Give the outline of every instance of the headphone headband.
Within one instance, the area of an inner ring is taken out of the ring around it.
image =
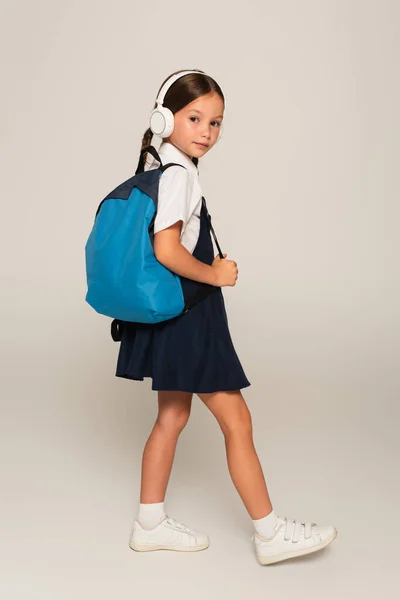
[[[164,100],[166,93],[168,90],[176,80],[185,75],[191,73],[196,73],[205,74],[198,71],[189,70],[187,71],[181,72],[177,74],[172,75],[165,83],[162,87],[156,100],[157,104],[159,104],[163,105]]]

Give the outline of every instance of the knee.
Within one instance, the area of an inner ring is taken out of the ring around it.
[[[167,410],[163,410],[157,417],[156,424],[162,428],[166,432],[170,433],[179,434],[183,430],[187,423],[189,419],[190,413],[190,408],[178,408],[172,407]]]
[[[252,420],[251,415],[246,405],[244,405],[238,410],[233,414],[229,415],[229,417],[220,423],[221,429],[225,437],[229,436],[252,437],[253,430],[252,425]]]

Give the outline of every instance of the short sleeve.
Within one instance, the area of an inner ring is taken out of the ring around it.
[[[186,168],[179,166],[171,166],[162,173],[159,180],[158,201],[158,206],[154,226],[154,234],[181,220],[183,221],[181,237],[189,216],[191,192],[191,185],[190,176]]]

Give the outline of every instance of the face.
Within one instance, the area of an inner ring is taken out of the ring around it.
[[[190,158],[195,157],[199,158],[205,155],[213,146],[217,142],[220,129],[223,118],[224,108],[223,101],[219,95],[215,93],[209,93],[196,99],[174,114],[174,131],[169,137],[162,140],[171,143],[187,154]]]

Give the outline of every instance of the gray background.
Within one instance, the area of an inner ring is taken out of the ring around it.
[[[2,195],[2,327],[0,592],[8,599],[125,598],[134,593],[184,599],[264,597],[285,598],[392,597],[399,528],[398,513],[399,283],[399,3],[394,1],[310,0],[251,1],[244,6],[226,2],[38,1],[1,1],[1,41],[2,72],[1,116]],[[338,526],[339,536],[330,547],[313,555],[263,568],[255,559],[250,537],[254,528],[228,475],[223,438],[212,415],[195,395],[191,418],[180,438],[165,504],[170,515],[210,534],[211,546],[202,553],[133,553],[127,543],[139,500],[141,453],[156,416],[157,398],[149,380],[134,382],[114,377],[118,346],[109,335],[110,320],[97,314],[84,300],[86,290],[84,248],[98,204],[108,192],[135,172],[142,137],[160,84],[171,71],[196,68],[205,70],[219,82],[226,96],[224,137],[200,163],[200,178],[222,249],[240,266],[238,285],[224,290],[232,338],[252,387],[242,390],[253,417],[255,442],[276,513]]]

